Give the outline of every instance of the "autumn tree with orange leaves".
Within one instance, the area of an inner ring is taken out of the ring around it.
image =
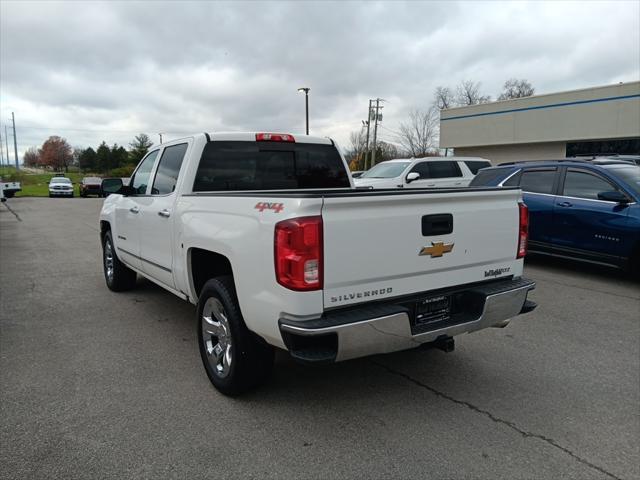
[[[41,165],[52,168],[54,170],[62,170],[67,171],[73,160],[73,149],[65,139],[58,136],[50,136],[43,144],[39,152],[40,160]]]

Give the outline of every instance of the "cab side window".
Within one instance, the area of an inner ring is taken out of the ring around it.
[[[427,162],[420,162],[420,163],[415,164],[410,173],[414,172],[419,173],[420,177],[420,179],[428,179],[429,177],[429,167]]]
[[[430,161],[428,162],[424,162],[429,164],[429,175],[431,179],[443,178],[462,177],[462,173],[460,168],[457,162],[453,161]]]
[[[187,142],[182,144],[174,145],[165,148],[161,157],[158,168],[156,173],[151,192],[152,195],[166,195],[172,193],[175,188],[180,169],[188,146]]]
[[[135,195],[144,195],[146,192],[150,177],[156,158],[160,150],[155,150],[147,155],[142,161],[131,179],[130,183]]]
[[[525,170],[521,175],[520,182],[520,186],[523,191],[533,193],[552,194],[556,173],[556,169],[550,170]]]
[[[566,174],[563,191],[563,195],[572,197],[596,200],[598,200],[598,193],[606,191],[618,190],[613,185],[601,177],[597,175],[583,171],[569,169]]]

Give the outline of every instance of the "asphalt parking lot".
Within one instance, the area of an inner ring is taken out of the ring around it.
[[[573,478],[577,479],[640,478],[640,284],[621,277],[617,272],[554,260],[531,259],[525,273],[539,283],[532,297],[540,308],[506,327],[457,337],[456,351],[448,354],[435,350],[411,351],[314,368],[299,365],[279,354],[271,383],[237,400],[223,397],[210,384],[201,365],[196,342],[194,307],[142,279],[137,290],[122,294],[111,293],[103,283],[97,225],[101,199],[48,199],[14,198],[0,208],[0,477],[8,479],[43,478],[352,478]]]

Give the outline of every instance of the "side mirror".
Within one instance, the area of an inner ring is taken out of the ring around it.
[[[619,204],[628,204],[629,200],[622,192],[616,191],[606,191],[598,193],[598,199],[601,200],[615,202]]]
[[[407,175],[406,180],[407,183],[410,183],[420,178],[420,174],[417,172],[412,172]]]
[[[126,195],[131,193],[123,191],[126,190],[124,185],[122,179],[118,178],[114,178],[112,179],[106,179],[101,182],[101,187],[102,193],[106,196],[113,194],[118,193]]]

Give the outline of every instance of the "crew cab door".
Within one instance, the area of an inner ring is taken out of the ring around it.
[[[617,186],[595,172],[578,168],[567,168],[560,192],[554,201],[554,225],[552,241],[554,250],[587,256],[594,254],[598,257],[615,261],[632,249],[625,243],[630,237],[626,234],[629,206],[615,202],[599,200],[598,193],[606,191],[620,190]]]
[[[164,147],[156,168],[145,208],[140,213],[139,225],[141,236],[140,246],[141,268],[146,274],[171,288],[175,287],[173,275],[173,251],[174,245],[173,226],[174,222],[172,216],[177,195],[176,188],[179,173],[189,144],[185,142]]]
[[[133,268],[141,269],[140,248],[140,215],[149,201],[146,195],[150,178],[159,150],[155,150],[147,154],[140,163],[131,178],[129,185],[132,189],[132,193],[119,199],[115,209],[116,220],[114,241],[118,257]]]
[[[418,162],[409,172],[416,172],[420,174],[420,178],[410,183],[405,185],[405,188],[449,188],[466,186],[470,180],[463,178],[463,174],[457,161],[427,161]]]

